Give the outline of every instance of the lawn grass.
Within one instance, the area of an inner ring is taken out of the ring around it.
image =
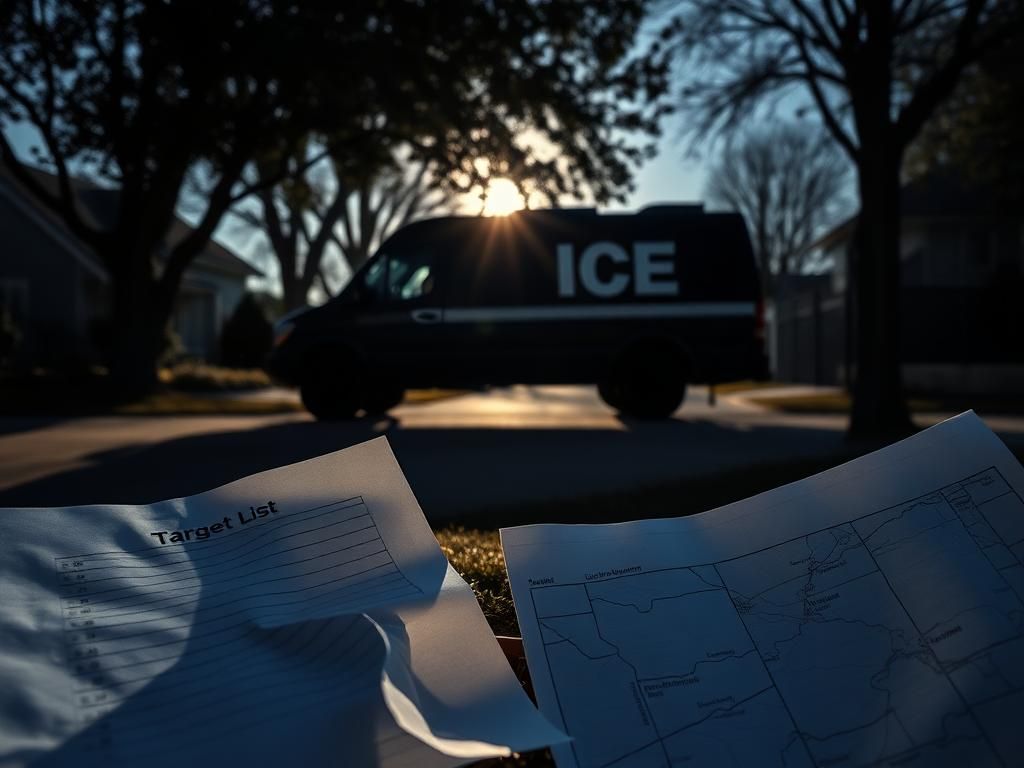
[[[851,406],[851,398],[848,392],[836,392],[814,393],[785,396],[776,396],[760,397],[756,395],[746,398],[749,402],[781,412],[803,414],[848,414]],[[932,399],[912,398],[907,402],[912,412],[933,412],[943,410],[941,401]]]
[[[268,399],[233,397],[230,391],[219,393],[215,398],[201,394],[168,389],[149,396],[141,400],[113,407],[112,412],[121,415],[161,416],[196,415],[269,415],[285,413],[304,412],[304,407],[296,400],[288,398]],[[418,405],[459,396],[464,391],[431,389],[433,390],[409,390],[402,404]]]
[[[207,397],[186,392],[180,392],[168,390],[150,395],[138,401],[113,406],[109,411],[118,415],[147,416],[192,416],[215,415],[268,415],[299,412],[304,410],[300,403],[286,399],[271,400],[238,398],[229,396]]]
[[[908,400],[908,405],[912,413],[959,413],[971,409],[988,415],[1007,414],[1024,414],[1024,397],[1004,396],[982,396],[932,397],[911,395]],[[746,401],[780,412],[798,414],[849,414],[852,399],[848,393],[840,391],[787,396],[762,396],[754,395],[747,397]]]
[[[787,386],[785,383],[768,380],[760,381],[745,380],[731,382],[719,383],[714,385],[715,394],[722,395],[772,389]]]
[[[200,362],[183,362],[170,366],[161,368],[158,372],[159,381],[169,389],[180,392],[219,392],[252,391],[266,389],[272,386],[273,382],[267,372],[259,368],[228,368]]]
[[[407,390],[402,403],[406,405],[413,404],[423,404],[458,397],[469,393],[471,390],[451,389],[442,389],[435,388],[431,389],[413,389]]]

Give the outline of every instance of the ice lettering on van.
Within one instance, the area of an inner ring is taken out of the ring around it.
[[[571,297],[575,295],[575,269],[573,248],[572,244],[557,244],[556,252],[557,256],[558,288],[558,295],[561,297]]]
[[[602,241],[590,245],[584,250],[580,259],[579,270],[579,277],[584,289],[592,295],[603,298],[613,297],[622,294],[628,286],[629,278],[626,274],[618,273],[612,273],[607,280],[602,280],[598,273],[598,263],[600,259],[607,258],[616,263],[628,263],[629,257],[625,249],[612,242]]]
[[[679,289],[678,282],[672,278],[674,270],[675,243],[671,241],[634,242],[634,268],[636,284],[635,289],[637,295],[646,296],[669,296],[678,295]]]
[[[608,259],[617,264],[625,264],[632,261],[632,279],[636,296],[676,296],[679,291],[678,281],[674,277],[674,266],[675,243],[671,241],[645,241],[632,243],[632,258],[624,248],[613,242],[601,241],[590,245],[583,250],[577,266],[572,244],[561,243],[556,246],[558,285],[558,295],[563,298],[571,298],[577,295],[577,280],[587,294],[600,298],[611,298],[623,294],[629,286],[631,277],[628,273],[614,272],[603,279],[599,273],[599,264],[602,259]]]

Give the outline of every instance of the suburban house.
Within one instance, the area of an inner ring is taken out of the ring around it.
[[[102,342],[109,329],[110,277],[98,257],[69,231],[58,216],[41,204],[0,164],[0,311],[9,314],[22,339],[8,361],[19,367],[65,367],[102,362]],[[217,242],[210,242],[185,274],[172,322],[186,355],[214,361],[218,357],[220,329],[243,295],[247,278],[261,272]],[[118,191],[75,180],[81,214],[91,226],[104,227],[115,214]],[[178,218],[168,234],[167,243],[173,243],[188,233],[190,227]],[[35,171],[41,182],[55,187],[55,176]]]
[[[902,191],[901,264],[902,357],[904,382],[909,390],[924,393],[1002,394],[1024,391],[1024,209],[997,196],[993,190],[967,184],[954,172],[932,174],[905,185]],[[853,244],[855,217],[830,231],[810,246],[834,266],[827,274],[794,276],[786,282],[773,309],[769,343],[774,373],[778,379],[810,383],[849,385],[852,381],[855,333],[851,260],[857,258]]]

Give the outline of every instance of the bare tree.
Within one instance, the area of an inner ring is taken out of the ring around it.
[[[347,205],[340,217],[340,227],[334,227],[333,235],[350,271],[356,272],[384,240],[394,232],[414,220],[447,211],[451,207],[453,198],[449,190],[437,184],[437,180],[429,164],[421,161],[405,165],[401,163],[384,171],[372,180],[362,179],[351,185]],[[322,218],[322,226],[328,222]]]
[[[835,218],[842,205],[849,167],[841,153],[821,132],[806,125],[784,123],[745,132],[725,145],[720,155],[710,168],[705,194],[710,203],[737,211],[746,218],[761,273],[765,296],[775,296],[779,277],[800,272],[809,263],[806,248],[823,227]]]
[[[986,50],[1001,44],[1022,22],[1021,0],[759,0],[683,0],[664,38],[678,41],[692,75],[683,91],[683,103],[695,117],[694,133],[705,136],[732,129],[762,109],[777,107],[784,97],[796,95],[814,113],[855,164],[860,205],[854,271],[857,333],[856,374],[849,434],[858,437],[883,437],[911,430],[900,370],[900,172],[905,149],[937,106],[952,92],[962,71]]]
[[[428,162],[401,156],[372,174],[361,172],[353,176],[335,160],[327,159],[304,170],[300,161],[287,161],[300,169],[296,175],[255,195],[255,206],[251,201],[236,208],[233,213],[255,231],[265,237],[279,268],[284,312],[305,306],[314,285],[329,297],[341,279],[339,266],[332,256],[332,247],[344,261],[344,270],[350,274],[356,272],[387,236],[411,221],[445,209],[451,196],[439,183]],[[274,166],[257,164],[253,171],[259,178],[280,172]]]

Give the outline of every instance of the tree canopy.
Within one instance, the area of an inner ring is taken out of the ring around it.
[[[908,150],[907,171],[912,176],[922,176],[936,168],[954,169],[971,183],[991,187],[998,204],[1019,211],[1024,198],[1024,113],[1024,29],[1020,29],[1007,45],[987,53],[976,65],[966,72],[950,99],[938,109]]]
[[[368,171],[386,162],[395,146],[408,145],[414,157],[437,164],[447,184],[463,189],[496,172],[527,180],[547,195],[588,195],[601,202],[620,197],[629,189],[631,166],[647,152],[646,140],[656,131],[668,75],[664,57],[630,56],[645,8],[644,0],[597,0],[583,4],[547,0],[511,5],[480,0],[414,1],[239,0],[152,2],[141,0],[10,0],[0,12],[0,154],[13,175],[100,256],[112,275],[115,324],[120,338],[115,350],[114,373],[151,385],[156,349],[183,275],[232,203],[272,181],[273,171],[256,186],[245,184],[242,171],[256,158],[290,158],[311,133],[320,137],[330,153]],[[188,173],[202,163],[209,181],[204,208],[192,233],[159,254]],[[80,213],[71,180],[78,173],[121,191],[114,227],[101,230]],[[29,124],[38,136],[33,160],[57,174],[58,191],[50,191],[29,172],[11,136],[18,124]]]
[[[779,276],[799,273],[810,260],[806,248],[817,234],[834,219],[842,203],[848,178],[849,165],[841,154],[817,128],[797,123],[778,123],[747,130],[725,145],[709,169],[705,193],[710,203],[724,206],[743,214],[751,234],[751,239],[761,271],[763,288],[766,296],[774,296]]]

